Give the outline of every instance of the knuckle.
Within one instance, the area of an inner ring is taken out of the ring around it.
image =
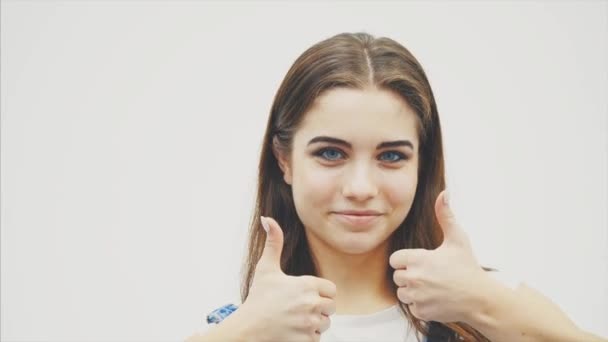
[[[399,288],[397,291],[397,295],[400,301],[406,303],[408,301],[408,297],[407,299],[405,288]]]
[[[424,252],[427,250],[421,249],[411,250],[410,259],[413,260],[419,260],[424,258]]]
[[[426,321],[431,320],[430,313],[427,307],[428,306],[420,305],[414,305],[412,313],[418,318]]]
[[[401,250],[395,251],[397,252],[392,253],[389,259],[389,264],[395,268],[399,268],[399,267],[401,263],[401,254],[402,254]]]
[[[399,288],[397,291],[397,296],[399,300],[403,303],[408,304],[413,302],[416,301],[416,296],[414,292],[407,288]]]
[[[305,330],[306,331],[314,333],[318,324],[318,319],[313,315],[304,315],[301,324],[301,328]]]
[[[331,293],[335,295],[337,291],[337,287],[333,282],[329,281],[327,281],[327,287],[331,292]]]
[[[324,332],[328,330],[329,329],[331,325],[331,321],[329,317],[325,316],[322,316],[321,319],[321,327],[319,330],[320,332]]]
[[[323,308],[322,307],[322,302],[320,300],[316,300],[311,303],[312,311],[312,312],[316,313],[320,313],[321,312]]]
[[[313,327],[313,323],[311,317],[306,315],[302,322],[302,328],[306,330],[306,331],[310,331]]]
[[[336,311],[336,304],[334,300],[330,300],[327,306],[328,306],[328,315],[333,315]]]
[[[399,286],[404,286],[405,284],[406,278],[405,271],[401,270],[396,270],[393,274],[393,281]]]
[[[414,271],[410,271],[407,275],[407,283],[410,287],[414,287],[418,285],[421,281],[422,280],[421,275],[419,272]]]
[[[306,275],[307,276],[301,276],[301,280],[303,284],[307,290],[315,288],[316,282],[314,278],[310,276]]]
[[[314,299],[310,296],[304,296],[301,300],[300,306],[302,310],[303,311],[307,313],[313,312],[315,309],[317,304]]]

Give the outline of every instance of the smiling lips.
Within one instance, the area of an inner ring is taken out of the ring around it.
[[[382,214],[379,212],[371,210],[358,211],[356,210],[347,210],[345,211],[339,211],[334,213],[340,221],[354,227],[365,227],[369,226],[377,220]]]

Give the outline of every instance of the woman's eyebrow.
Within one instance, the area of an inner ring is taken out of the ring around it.
[[[383,142],[377,145],[376,149],[380,149],[390,147],[397,147],[404,146],[409,147],[414,150],[413,143],[408,140],[396,140],[398,141],[393,141]]]
[[[327,136],[317,136],[312,139],[308,142],[307,146],[316,143],[323,142],[335,144],[344,146],[348,148],[352,148],[352,145],[346,141],[341,139]],[[412,142],[408,140],[398,140],[394,141],[389,141],[383,142],[377,145],[376,149],[380,149],[390,147],[396,147],[405,146],[414,149]]]
[[[323,142],[346,146],[347,147],[351,149],[352,145],[344,140],[336,138],[325,136],[317,136],[312,139],[308,142],[307,146],[316,143]]]

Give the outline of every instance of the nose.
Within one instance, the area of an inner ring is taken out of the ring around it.
[[[342,191],[343,196],[355,201],[365,201],[378,195],[378,188],[376,182],[373,168],[363,163],[352,164],[344,176],[344,181]]]

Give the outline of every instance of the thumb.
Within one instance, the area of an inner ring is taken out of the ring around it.
[[[449,193],[447,189],[444,189],[437,197],[435,205],[435,210],[436,216],[441,227],[442,228],[444,237],[442,245],[448,242],[465,243],[469,240],[466,235],[457,222],[449,203]]]
[[[261,264],[263,269],[277,271],[281,271],[281,257],[284,239],[282,230],[278,223],[273,219],[269,217],[263,217],[262,215],[261,220],[262,226],[266,232],[266,240],[262,254],[262,255],[258,263],[258,268]]]

